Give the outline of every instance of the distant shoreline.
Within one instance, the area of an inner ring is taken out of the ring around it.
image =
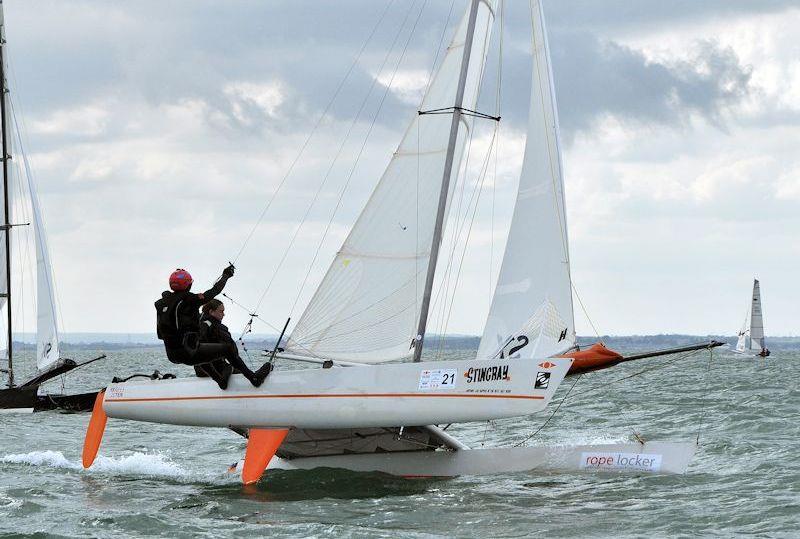
[[[625,349],[650,347],[651,348],[679,346],[714,339],[732,345],[736,344],[736,336],[672,334],[661,334],[657,335],[641,335],[615,336],[607,335],[599,337],[579,336],[578,341],[582,346],[601,341],[611,348],[617,347]],[[109,350],[131,348],[145,348],[162,347],[161,343],[154,334],[68,333],[62,335],[61,346],[62,350]],[[443,339],[435,334],[425,339],[432,346],[441,346],[446,349],[477,349],[481,337],[466,335],[446,335]],[[772,350],[800,350],[800,337],[767,336],[767,345]],[[251,334],[245,340],[246,346],[258,349],[274,347],[275,335]],[[15,335],[14,346],[22,349],[32,349],[35,345],[34,334]]]

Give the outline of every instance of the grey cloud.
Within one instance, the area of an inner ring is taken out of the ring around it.
[[[592,34],[573,34],[555,39],[552,49],[554,70],[562,125],[568,138],[577,131],[589,129],[598,118],[610,114],[628,122],[655,123],[679,126],[687,123],[689,110],[721,126],[723,111],[748,95],[751,67],[741,65],[733,50],[719,48],[713,41],[696,42],[692,60],[663,63],[650,62],[637,50],[609,41],[604,41]]]
[[[653,0],[544,0],[549,30],[568,29],[590,31],[645,32],[652,28],[663,29],[665,24],[678,25],[703,19],[711,19],[720,20],[734,16],[780,12],[789,9],[800,7],[796,0]]]

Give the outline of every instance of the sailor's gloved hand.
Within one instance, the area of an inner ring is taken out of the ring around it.
[[[226,279],[229,278],[233,277],[235,268],[232,263],[223,270],[222,274]]]

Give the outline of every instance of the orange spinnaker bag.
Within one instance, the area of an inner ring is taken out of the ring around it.
[[[258,481],[272,458],[282,443],[288,433],[288,429],[260,429],[250,428],[249,433],[242,474],[243,483],[246,485],[254,483]]]
[[[93,463],[95,459],[102,441],[104,431],[107,421],[107,416],[103,408],[105,390],[101,390],[96,397],[90,421],[86,432],[82,455],[83,468],[89,468]]]
[[[602,343],[596,343],[587,349],[568,353],[558,357],[566,357],[573,358],[573,362],[567,374],[568,375],[580,374],[586,372],[603,369],[615,365],[620,362],[623,358],[619,353],[607,348]]]

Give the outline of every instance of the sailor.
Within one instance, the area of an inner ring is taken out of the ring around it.
[[[228,329],[222,322],[225,315],[225,308],[223,303],[216,299],[212,299],[203,305],[201,318],[199,335],[201,343],[225,343],[235,346],[235,342]],[[231,366],[223,357],[207,363],[193,366],[198,377],[211,377],[222,387],[227,387],[227,381],[232,373],[239,371]]]
[[[271,370],[272,365],[268,363],[254,373],[239,356],[237,347],[234,342],[214,343],[202,343],[199,336],[200,326],[199,307],[222,292],[226,283],[234,274],[234,266],[230,265],[223,270],[221,276],[210,289],[200,294],[196,294],[190,291],[193,281],[191,275],[184,269],[178,269],[170,275],[169,282],[171,291],[164,291],[160,299],[154,303],[157,313],[157,332],[159,339],[164,341],[167,358],[173,363],[184,364],[192,366],[204,364],[223,358],[240,372],[256,387],[260,386]],[[216,380],[223,390],[227,387],[227,378]]]

